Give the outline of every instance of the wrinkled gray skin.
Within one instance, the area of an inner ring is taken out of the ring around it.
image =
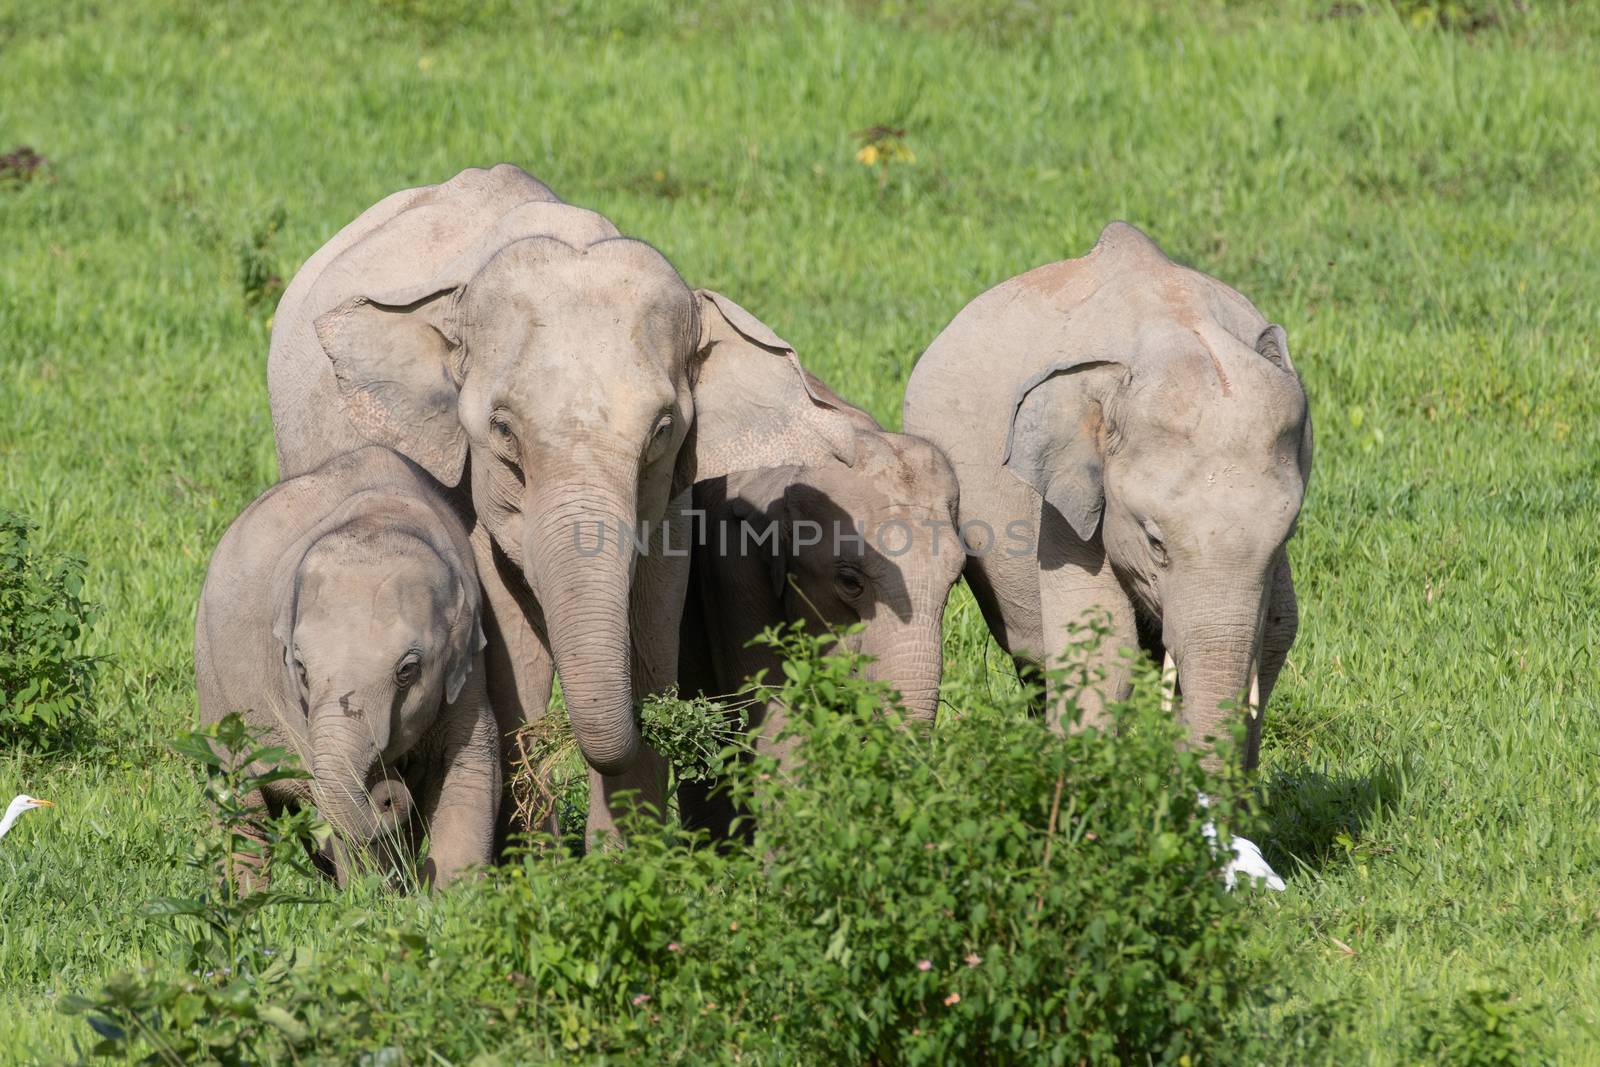
[[[1269,324],[1243,296],[1212,278],[1171,262],[1145,234],[1124,223],[1111,223],[1088,256],[1038,268],[987,291],[964,308],[922,356],[908,383],[904,413],[907,430],[930,438],[949,455],[961,485],[961,523],[981,520],[1000,533],[994,551],[968,561],[966,575],[996,638],[1024,667],[1057,655],[1067,645],[1067,626],[1097,608],[1110,613],[1112,632],[1099,657],[1111,699],[1129,692],[1129,672],[1117,649],[1144,644],[1159,659],[1163,649],[1175,659],[1182,717],[1192,746],[1224,731],[1227,701],[1245,701],[1258,675],[1259,695],[1249,722],[1245,767],[1255,765],[1263,711],[1297,629],[1297,608],[1286,550],[1310,475],[1312,442],[1307,403],[1280,326]],[[1003,533],[1013,521],[1039,533],[1027,552]],[[1101,719],[1101,699],[1084,696],[1085,721]]]
[[[590,836],[612,832],[623,790],[661,809],[664,766],[639,739],[634,694],[657,691],[675,681],[679,621],[688,578],[688,559],[620,551],[586,556],[595,539],[580,531],[665,523],[680,525],[692,482],[734,469],[744,433],[788,442],[801,453],[837,454],[849,443],[831,439],[789,350],[749,314],[715,293],[690,290],[663,256],[642,242],[621,237],[603,216],[559,202],[546,186],[510,164],[388,197],[344,229],[308,261],[285,292],[273,324],[269,384],[281,473],[289,476],[366,442],[382,443],[415,460],[448,488],[468,522],[485,598],[488,681],[503,737],[545,713],[555,672],[559,673],[576,738],[591,768]],[[719,435],[721,413],[698,397],[696,382],[710,375],[725,380],[730,401],[748,393],[768,397],[767,419],[740,423],[731,439]]]
[[[892,685],[912,719],[931,721],[937,709],[942,665],[942,618],[949,593],[965,561],[955,526],[958,490],[951,466],[933,445],[919,438],[883,431],[867,414],[849,406],[812,378],[812,390],[854,421],[855,466],[832,461],[806,466],[787,464],[757,468],[698,483],[693,490],[695,507],[704,511],[706,536],[694,549],[692,580],[681,645],[680,682],[684,692],[720,696],[737,693],[758,670],[776,678],[781,663],[770,648],[750,643],[764,628],[804,619],[812,631],[861,623],[863,629],[849,640],[851,650],[872,657],[863,673]],[[685,825],[727,837],[733,810],[721,793],[702,783],[685,783],[678,794]],[[789,761],[792,739],[777,740],[785,724],[781,706],[770,703],[751,711],[758,747]]]
[[[264,798],[272,810],[312,802],[343,839],[331,858],[342,886],[355,863],[393,857],[419,824],[431,841],[423,879],[446,884],[466,866],[489,862],[500,783],[497,727],[485,692],[479,593],[467,532],[426,473],[386,449],[371,447],[339,457],[312,473],[277,484],[250,505],[229,528],[212,557],[197,613],[195,659],[201,718],[211,724],[236,711],[271,741],[296,753],[314,780],[273,782]]]

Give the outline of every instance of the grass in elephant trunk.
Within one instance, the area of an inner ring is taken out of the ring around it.
[[[589,793],[589,773],[561,701],[557,701],[546,716],[521,728],[516,735],[512,766],[513,827],[530,834],[554,816],[565,840],[581,850]],[[742,746],[750,699],[713,700],[702,696],[683,698],[674,690],[642,699],[637,714],[643,739],[667,760],[670,774],[669,801],[676,783],[686,781],[706,782],[717,777],[725,761]],[[528,842],[537,849],[550,843],[547,838],[532,836]]]

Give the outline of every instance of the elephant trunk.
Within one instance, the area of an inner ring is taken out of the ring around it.
[[[528,526],[524,549],[524,573],[543,610],[556,670],[560,678],[573,733],[588,764],[604,775],[618,775],[630,769],[640,758],[642,743],[634,715],[629,605],[634,556],[635,508],[630,498],[590,486],[555,485],[541,491],[540,498],[526,511]]]
[[[1182,715],[1190,746],[1209,746],[1205,739],[1223,735],[1229,716],[1236,713],[1221,706],[1226,703],[1239,704],[1258,699],[1255,694],[1263,625],[1264,582],[1236,582],[1236,573],[1230,578],[1208,582],[1174,599],[1164,611],[1163,642],[1177,663],[1177,684],[1182,692]],[[1254,706],[1247,713],[1258,713]]]
[[[344,886],[357,859],[368,856],[404,829],[411,817],[412,799],[403,781],[387,775],[380,766],[382,757],[372,739],[364,714],[350,714],[343,702],[337,700],[314,705],[311,713],[314,795],[319,813],[337,832],[333,857],[338,883]],[[367,785],[376,772],[377,781]]]
[[[899,691],[902,705],[909,718],[916,721],[932,721],[936,715],[942,673],[941,622],[936,614],[932,617],[897,626],[883,640],[870,642],[861,650],[874,657],[865,670],[867,677],[887,682]]]

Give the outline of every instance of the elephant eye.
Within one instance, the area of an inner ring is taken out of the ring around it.
[[[670,413],[663,413],[658,419],[647,443],[645,454],[647,462],[653,461],[660,458],[665,449],[670,443],[673,433],[674,422]]]
[[[298,683],[301,688],[302,692],[308,692],[309,688],[307,671],[303,662],[298,657],[294,657],[293,665]]]
[[[492,450],[500,460],[507,464],[518,477],[522,478],[520,448],[517,437],[508,418],[501,412],[497,411],[490,415],[489,425]]]
[[[496,443],[503,451],[514,452],[517,445],[516,437],[508,419],[504,415],[497,413],[490,417],[489,426]]]
[[[1167,552],[1161,529],[1154,520],[1147,519],[1142,522],[1142,528],[1147,540],[1152,555],[1158,564],[1164,566],[1167,562]]]
[[[845,599],[853,601],[861,596],[865,588],[864,576],[852,566],[842,566],[837,569],[834,579],[835,590]]]
[[[398,687],[402,689],[408,689],[416,682],[420,673],[420,652],[413,650],[407,653],[400,661],[395,670],[395,680]]]

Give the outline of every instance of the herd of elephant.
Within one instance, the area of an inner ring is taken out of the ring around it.
[[[734,694],[775,655],[751,639],[772,623],[861,624],[847,640],[914,718],[932,719],[939,701],[945,600],[964,576],[996,640],[1031,677],[1062,651],[1071,624],[1098,612],[1111,631],[1093,655],[1101,684],[1042,702],[1053,718],[1071,701],[1090,724],[1131,687],[1129,647],[1166,662],[1171,697],[1194,747],[1223,732],[1225,716],[1248,715],[1247,767],[1255,762],[1262,713],[1296,632],[1297,612],[1286,550],[1311,472],[1308,406],[1282,331],[1232,288],[1172,261],[1137,228],[1112,222],[1087,255],[1024,272],[973,299],[920,357],[905,392],[903,434],[887,431],[804,369],[791,345],[725,295],[689,286],[661,253],[508,164],[385,197],[333,237],[294,276],[273,318],[268,382],[281,480],[237,517],[213,554],[197,613],[195,659],[201,718],[211,723],[234,711],[302,760],[312,776],[273,783],[262,800],[272,810],[311,802],[339,832],[326,860],[341,883],[384,842],[429,838],[422,878],[437,885],[496,856],[512,827],[507,764],[518,728],[545,715],[558,673],[573,734],[590,769],[589,838],[614,833],[628,803],[665,810],[666,765],[641,738],[636,700],[676,685],[685,693]],[[684,821],[727,834],[729,813],[714,789],[678,796]],[[752,715],[757,744],[783,746],[779,706]]]

